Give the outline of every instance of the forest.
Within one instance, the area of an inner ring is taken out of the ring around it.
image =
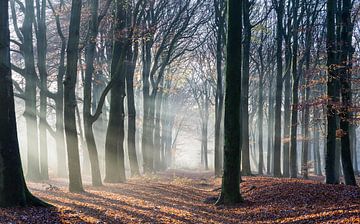
[[[0,0],[0,223],[50,223],[195,223],[360,223],[360,0],[71,0]]]

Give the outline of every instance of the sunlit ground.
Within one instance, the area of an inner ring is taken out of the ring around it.
[[[307,181],[303,180],[278,179],[269,177],[246,177],[241,185],[245,203],[239,206],[229,208],[217,207],[211,204],[209,199],[218,195],[221,179],[213,179],[212,173],[206,172],[198,173],[187,171],[170,171],[143,178],[133,178],[124,184],[108,185],[97,188],[86,186],[87,192],[83,194],[72,194],[68,192],[65,180],[57,179],[53,180],[48,183],[29,183],[32,192],[36,195],[57,207],[53,209],[43,209],[37,208],[0,210],[0,223],[257,223],[360,223],[360,190],[356,187],[350,187],[342,185],[334,186],[325,185],[321,183],[321,178],[313,178]]]

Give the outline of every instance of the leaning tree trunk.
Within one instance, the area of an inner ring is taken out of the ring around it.
[[[64,93],[63,79],[65,75],[66,70],[65,66],[66,44],[66,39],[62,31],[60,21],[60,17],[57,13],[50,1],[49,0],[49,5],[55,17],[56,26],[58,35],[60,37],[61,41],[60,59],[59,64],[57,76],[57,92],[55,96],[55,100],[56,106],[55,105],[56,113],[56,145],[57,167],[57,177],[67,177],[66,170],[66,156],[65,147],[64,124],[64,101],[63,97]]]
[[[100,186],[102,185],[97,148],[94,135],[93,128],[94,121],[91,114],[92,100],[92,81],[94,74],[94,63],[96,48],[96,40],[98,33],[98,10],[99,0],[94,0],[90,2],[91,12],[91,17],[89,23],[89,40],[85,49],[85,57],[86,65],[84,85],[83,91],[84,91],[83,113],[84,117],[84,126],[85,138],[90,160],[92,180],[92,186]]]
[[[71,12],[68,43],[67,52],[67,62],[65,79],[64,84],[64,120],[66,139],[68,159],[69,175],[69,188],[70,192],[81,192],[85,190],[83,190],[81,174],[79,154],[78,137],[77,129],[76,124],[76,115],[75,111],[77,103],[76,100],[76,95],[75,91],[77,78],[77,66],[78,58],[79,36],[81,12],[82,0],[72,0]]]
[[[0,107],[0,178],[2,181],[0,191],[0,207],[36,206],[46,206],[47,204],[38,199],[31,194],[28,189],[25,182],[22,168],[17,135],[13,89],[11,73],[10,52],[10,35],[9,26],[8,1],[2,0],[4,1],[0,1],[0,82],[0,96],[1,100]]]
[[[241,50],[242,30],[242,5],[243,1],[239,0],[228,0],[228,35],[227,54],[226,77],[225,113],[224,152],[224,171],[222,181],[222,187],[221,194],[216,204],[235,204],[243,202],[239,187],[240,177],[240,140],[241,136],[240,129],[240,117],[241,79],[241,70],[242,54]]]

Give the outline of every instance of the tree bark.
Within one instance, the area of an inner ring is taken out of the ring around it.
[[[39,135],[38,133],[36,101],[36,93],[37,95],[36,87],[37,73],[36,75],[35,65],[33,43],[33,32],[34,10],[34,4],[33,0],[25,0],[25,16],[22,31],[24,41],[23,43],[24,49],[25,71],[25,78],[26,82],[25,89],[25,94],[26,98],[25,103],[25,110],[24,115],[26,120],[27,134],[27,147],[28,151],[27,172],[27,179],[34,181],[38,181],[41,179],[40,168],[38,140]]]
[[[48,205],[32,195],[27,188],[24,178],[20,155],[17,134],[13,88],[11,73],[10,52],[10,37],[9,24],[8,1],[0,1],[0,84],[0,96],[1,100],[0,113],[0,178],[2,182],[0,190],[0,207],[37,206],[48,206]]]
[[[83,192],[80,164],[78,140],[76,122],[76,118],[75,109],[77,104],[75,91],[77,78],[78,46],[79,48],[79,35],[81,12],[82,0],[72,0],[71,12],[68,43],[67,50],[67,62],[65,79],[64,84],[64,121],[66,138],[68,159],[69,175],[69,188],[70,192]]]
[[[326,174],[326,184],[337,184],[337,179],[335,173],[335,166],[336,136],[336,132],[337,128],[336,121],[336,111],[333,104],[335,96],[336,88],[336,50],[335,27],[335,11],[336,7],[335,4],[335,0],[327,0],[327,39],[326,37],[327,45],[327,64],[328,68],[327,93],[328,97],[327,110],[327,127],[326,162],[325,172]]]
[[[276,65],[277,69],[276,82],[275,110],[275,114],[274,145],[274,149],[273,153],[274,159],[273,167],[274,171],[274,177],[281,177],[281,161],[280,157],[281,153],[281,113],[282,101],[283,71],[282,58],[283,26],[284,4],[284,0],[278,0],[276,4],[277,4],[276,9],[277,16],[276,35]]]
[[[240,117],[241,79],[241,72],[242,54],[241,50],[242,30],[242,9],[243,1],[239,0],[228,0],[228,35],[227,54],[226,77],[225,113],[224,152],[224,171],[222,181],[222,187],[221,194],[216,204],[234,204],[241,203],[243,200],[241,196],[239,184],[240,180],[240,140],[241,136],[240,127]]]
[[[244,32],[243,55],[243,61],[242,65],[243,67],[241,87],[242,91],[242,98],[241,103],[242,101],[241,109],[242,109],[241,113],[242,125],[241,130],[242,128],[242,145],[241,149],[242,157],[241,155],[242,161],[242,175],[245,176],[251,175],[250,157],[249,148],[249,105],[249,97],[250,61],[251,34],[250,13],[250,2],[247,0],[243,0],[243,12]]]

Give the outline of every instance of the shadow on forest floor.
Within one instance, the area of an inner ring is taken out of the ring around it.
[[[57,179],[42,184],[28,183],[34,194],[58,207],[54,209],[29,208],[24,210],[18,209],[0,210],[0,222],[23,223],[254,223],[258,222],[263,223],[321,223],[360,222],[360,188],[341,185],[333,186],[323,184],[318,180],[309,180],[263,177],[245,177],[241,187],[245,200],[243,204],[229,208],[219,207],[205,203],[205,199],[218,196],[221,179],[214,179],[210,173],[206,172],[175,171],[173,170],[156,175],[130,179],[126,184],[107,184],[102,187],[96,187],[86,186],[87,192],[82,194],[69,193],[63,180]]]

